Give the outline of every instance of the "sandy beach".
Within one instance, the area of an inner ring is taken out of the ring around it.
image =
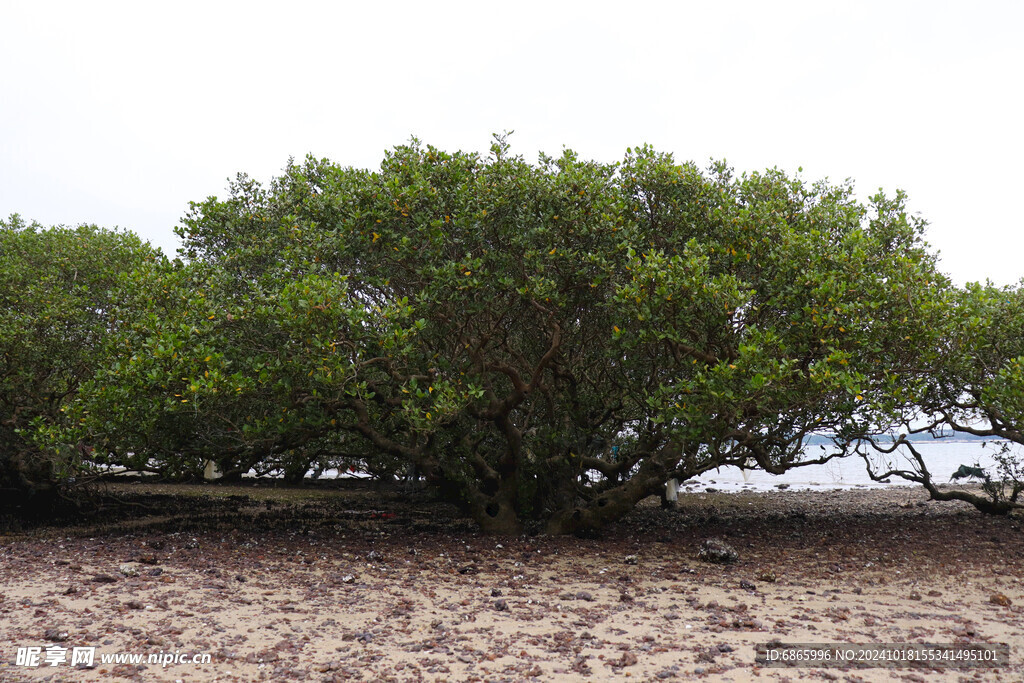
[[[846,491],[682,494],[676,510],[661,510],[653,499],[599,538],[485,537],[447,505],[393,491],[284,490],[251,486],[209,487],[119,484],[109,489],[123,502],[73,526],[10,527],[0,537],[0,681],[494,681],[665,680],[1012,681],[1024,678],[1024,536],[1017,518],[986,518],[964,504],[928,502],[917,488]],[[768,643],[941,643],[1009,645],[1009,665],[995,668],[772,668],[755,663],[755,646]],[[737,561],[713,564],[697,557],[702,543],[715,537],[737,550]],[[95,648],[91,666],[70,665],[75,648]],[[142,655],[143,663],[100,661],[120,655]],[[26,648],[39,648],[35,667]],[[167,663],[148,663],[151,654]]]

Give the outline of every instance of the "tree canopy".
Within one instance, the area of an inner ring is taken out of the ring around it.
[[[106,340],[140,308],[125,305],[132,297],[131,273],[163,257],[130,233],[108,231],[92,226],[47,229],[14,216],[0,223],[0,495],[0,507],[21,507],[32,502],[47,506],[53,495],[76,474],[84,443],[60,441],[53,430],[70,426],[65,411],[75,397],[82,382],[92,377],[104,362]]]
[[[225,198],[194,203],[181,228],[187,266],[154,266],[136,284],[161,306],[119,328],[106,367],[82,389],[72,409],[82,434],[106,458],[164,472],[195,471],[207,458],[236,473],[267,462],[302,469],[319,453],[332,453],[389,468],[410,464],[489,532],[512,533],[528,527],[558,533],[592,530],[618,518],[672,477],[687,478],[726,464],[750,463],[775,473],[810,462],[801,454],[808,435],[833,434],[836,445],[824,458],[846,454],[851,439],[902,414],[923,393],[948,287],[923,239],[924,222],[907,213],[904,196],[875,195],[866,206],[857,201],[849,184],[809,183],[776,170],[738,176],[722,163],[703,170],[646,147],[630,151],[618,165],[584,161],[570,151],[529,164],[498,138],[490,156],[446,152],[414,142],[390,152],[376,173],[311,158],[290,166],[267,187],[241,175]]]
[[[929,432],[938,436],[957,432],[993,438],[995,468],[980,468],[978,463],[964,463],[982,483],[982,493],[957,489],[942,491],[929,470],[923,454],[909,440],[898,438],[888,444],[872,442],[872,448],[860,447],[872,477],[882,480],[893,475],[922,484],[934,500],[964,500],[986,513],[1004,514],[1024,506],[1019,498],[1024,489],[1024,466],[1015,447],[1024,444],[1024,293],[1020,287],[1001,287],[972,283],[964,288],[947,292],[944,318],[937,324],[942,333],[935,338],[927,363],[931,371],[923,375],[914,402],[893,426],[905,434]],[[899,458],[886,457],[901,450],[910,453],[901,466]]]

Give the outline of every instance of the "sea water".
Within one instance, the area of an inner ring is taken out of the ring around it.
[[[914,482],[893,476],[886,482],[876,482],[869,477],[864,459],[859,456],[849,456],[842,458],[835,458],[824,464],[795,467],[780,475],[774,475],[762,470],[745,470],[732,466],[725,466],[683,483],[681,489],[700,492],[711,489],[729,492],[744,490],[761,491],[778,489],[809,490],[877,488],[896,486],[919,486]],[[922,455],[933,481],[937,484],[949,483],[952,474],[962,465],[983,467],[993,477],[997,476],[994,458],[1005,442],[999,441],[958,441],[941,439],[930,442],[918,442],[914,445]],[[870,454],[872,465],[877,474],[883,471],[883,458],[888,458],[891,468],[915,471],[916,463],[905,454],[895,453],[890,455]],[[370,478],[368,473],[330,469],[321,474],[321,479],[350,478]],[[809,445],[804,452],[807,459],[818,459],[829,452],[816,445]],[[1024,448],[1015,445],[1017,457],[1024,458]],[[977,480],[961,479],[960,483],[977,483]]]
[[[688,481],[684,489],[703,491],[709,488],[725,491],[747,490],[762,491],[778,488],[803,489],[838,489],[871,488],[917,484],[898,477],[889,477],[889,483],[876,482],[869,477],[864,459],[859,456],[848,456],[844,458],[836,458],[822,465],[811,465],[793,468],[781,475],[774,475],[761,470],[744,470],[731,466],[709,471],[697,478]],[[993,478],[997,475],[994,458],[1005,442],[957,441],[937,440],[933,442],[919,442],[914,445],[922,455],[933,482],[937,484],[949,483],[952,474],[962,465],[983,467]],[[875,473],[883,471],[883,458],[887,458],[894,469],[917,471],[915,461],[907,455],[895,453],[890,455],[870,454]],[[805,451],[807,459],[816,459],[829,452],[811,444]],[[1011,451],[1024,458],[1024,451]],[[961,479],[960,484],[978,481]]]

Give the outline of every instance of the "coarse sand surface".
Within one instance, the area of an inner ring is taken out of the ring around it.
[[[114,500],[69,523],[29,526],[7,523],[0,539],[0,681],[744,681],[825,680],[848,681],[1024,681],[1024,538],[1019,517],[987,518],[963,503],[927,502],[923,490],[905,487],[844,491],[681,494],[676,510],[662,510],[653,498],[596,538],[528,536],[509,538],[483,536],[454,509],[424,494],[368,487],[287,489],[264,486],[208,486],[119,483],[106,486]],[[755,661],[755,647],[767,643],[1008,644],[1010,664],[995,668],[768,667]],[[701,561],[697,551],[710,538],[735,548],[739,559],[726,565]],[[117,654],[174,658],[166,664],[101,661]],[[73,649],[95,647],[93,666],[70,666]],[[18,665],[18,649],[40,647],[39,666]],[[47,647],[52,658],[70,660],[48,666]]]

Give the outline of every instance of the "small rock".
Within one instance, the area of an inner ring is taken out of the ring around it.
[[[922,596],[919,592],[913,591],[908,595],[908,599],[911,600],[918,601],[922,600]]]
[[[351,584],[355,582],[355,576],[354,576],[350,574],[348,575],[344,575],[341,579],[342,583],[347,584]]]
[[[135,577],[139,576],[139,570],[131,565],[124,564],[119,567],[119,570],[121,574],[127,577]]]
[[[752,591],[756,591],[756,586],[751,582],[745,579],[741,579],[739,583],[740,587],[745,590]]]
[[[508,611],[508,606],[507,602],[503,599],[497,599],[493,605],[495,610],[500,611]]]
[[[126,605],[129,609],[138,610],[144,609],[144,604],[136,600],[131,600],[126,603]]]
[[[764,570],[758,573],[756,577],[759,581],[772,583],[777,580],[777,576],[775,571],[771,569],[767,569],[769,570]]]
[[[776,488],[780,490],[785,490],[789,488],[790,488],[790,484],[782,483],[783,484],[778,484],[777,483]]]
[[[634,601],[634,597],[626,592],[622,592],[619,598],[620,602],[624,602],[629,603]]]
[[[633,554],[632,555],[628,555],[624,558],[624,562],[628,565],[637,565],[639,559],[637,555]]]
[[[1012,605],[1012,600],[1004,594],[1000,593],[991,595],[989,602],[1004,607],[1008,607]]]
[[[619,660],[612,662],[612,666],[618,668],[623,667],[632,666],[638,663],[638,658],[634,653],[627,651],[622,654]]]
[[[932,589],[927,592],[928,597],[940,597],[943,595],[940,591]]]
[[[67,641],[69,637],[69,633],[55,628],[45,629],[44,638],[49,642],[62,642]]]
[[[723,541],[714,538],[705,540],[701,545],[698,554],[698,559],[711,563],[720,564],[726,564],[738,561],[738,553],[734,548]]]
[[[116,577],[109,575],[101,574],[93,576],[90,580],[97,583],[114,583],[117,581]]]
[[[586,591],[580,591],[576,592],[575,596],[576,600],[589,601],[587,602],[595,600],[592,594]]]
[[[502,592],[499,588],[492,588],[490,592],[491,597],[501,597],[503,593]]]

